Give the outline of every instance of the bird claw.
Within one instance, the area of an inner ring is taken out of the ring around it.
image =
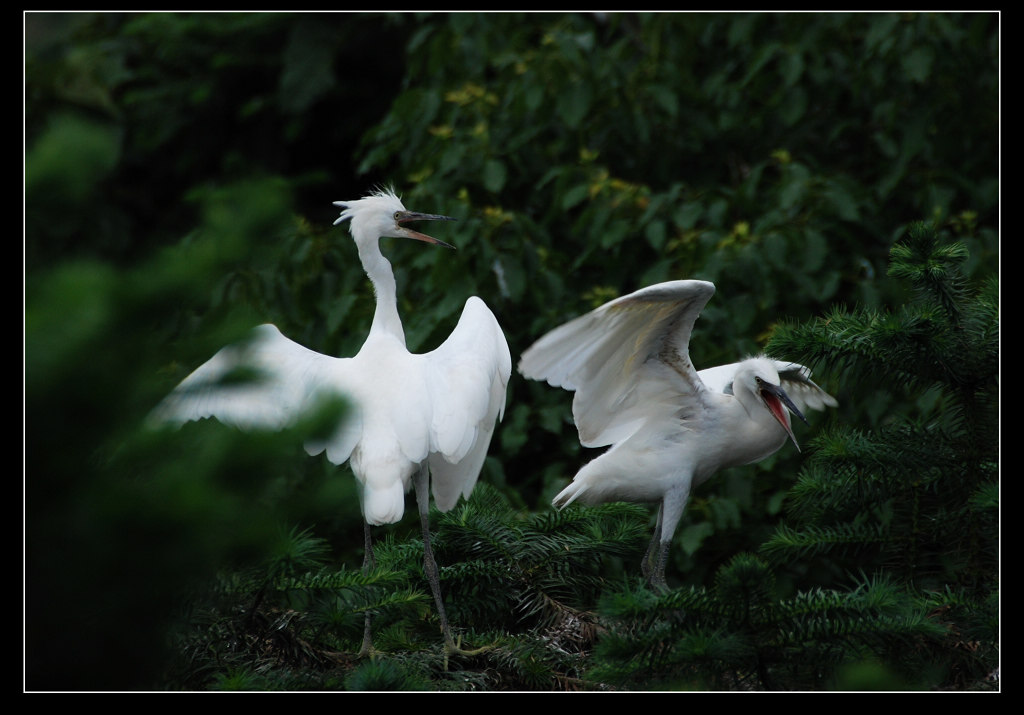
[[[446,648],[446,652],[450,655],[473,656],[479,655],[486,652],[494,649],[495,645],[487,645],[474,649],[464,649],[457,647]]]
[[[461,647],[461,636],[455,641],[447,637],[444,647],[443,670],[447,671],[450,656],[457,655],[470,657],[479,655],[494,648],[494,645],[487,645],[479,648],[466,650]]]
[[[445,643],[445,650],[446,658],[451,655],[472,656],[479,655],[495,648],[495,645],[487,645],[472,649],[463,649],[461,646],[461,636],[459,636],[455,642],[450,640]]]

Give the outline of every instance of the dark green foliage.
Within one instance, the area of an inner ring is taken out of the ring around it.
[[[27,689],[541,689],[693,687],[861,687],[866,682],[911,687],[980,687],[998,641],[997,596],[992,584],[998,521],[998,411],[999,15],[991,13],[452,13],[27,13],[25,17],[25,685]],[[804,453],[787,448],[757,465],[723,472],[694,493],[668,565],[673,592],[717,598],[720,574],[738,554],[761,553],[777,584],[748,609],[762,625],[732,633],[721,610],[691,635],[669,607],[607,623],[594,609],[607,592],[661,602],[631,584],[652,525],[646,507],[623,505],[552,512],[549,500],[594,453],[580,448],[566,392],[512,377],[507,410],[472,501],[432,520],[452,623],[468,644],[497,644],[483,658],[443,660],[415,516],[378,531],[378,570],[362,575],[362,525],[351,473],[305,455],[300,439],[345,416],[338,405],[289,434],[242,434],[207,422],[168,434],[143,430],[148,411],[183,376],[257,322],[274,322],[294,340],[328,355],[353,355],[369,327],[373,295],[331,201],[354,198],[390,181],[410,208],[456,216],[442,236],[456,252],[387,239],[382,248],[394,263],[410,349],[431,350],[450,332],[468,295],[483,296],[504,327],[514,359],[544,331],[613,297],[661,279],[708,278],[719,289],[697,325],[690,351],[699,368],[764,349],[808,363],[842,406],[797,431]],[[934,671],[893,672],[887,653],[871,648],[860,660],[827,659],[851,644],[828,629],[812,650],[835,675],[810,684],[813,668],[776,669],[781,609],[799,599],[850,599],[866,584],[885,583],[948,625],[948,642],[916,635],[913,663],[938,663]],[[612,658],[632,621],[690,640],[647,661],[665,667],[644,679]],[[365,611],[373,611],[378,661],[355,662]],[[899,228],[918,218],[941,228],[941,242]],[[763,649],[768,678],[749,665],[750,649]]]
[[[845,661],[878,653],[892,656],[910,648],[923,639],[937,639],[945,633],[941,625],[928,619],[927,606],[887,581],[865,582],[846,592],[815,590],[780,599],[769,564],[754,556],[741,553],[719,569],[712,589],[692,587],[657,596],[644,588],[627,590],[605,596],[600,611],[610,624],[609,634],[602,638],[594,655],[598,666],[588,672],[588,679],[628,688],[687,689],[819,689],[835,685],[835,667]]]
[[[834,311],[823,320],[778,329],[768,347],[780,354],[802,354],[832,365],[843,365],[851,379],[870,381],[871,389],[925,396],[914,411],[890,414],[884,427],[868,432],[846,426],[832,429],[815,439],[815,451],[787,500],[787,520],[762,547],[763,554],[789,569],[810,569],[823,560],[835,568],[885,574],[928,599],[933,610],[962,615],[952,619],[940,661],[952,680],[964,684],[976,683],[994,670],[998,657],[996,630],[979,622],[996,623],[999,567],[998,518],[999,435],[998,412],[998,296],[995,281],[986,280],[976,287],[966,280],[961,267],[969,256],[963,245],[924,224],[914,224],[893,247],[890,274],[910,282],[915,298],[892,313]],[[978,638],[965,638],[961,629],[978,633]]]
[[[459,564],[443,570],[447,590],[451,593],[452,614],[456,622],[510,630],[526,622],[537,628],[555,628],[596,600],[612,566],[622,558],[638,559],[646,545],[645,510],[634,505],[614,504],[593,509],[543,512],[511,520],[499,510],[502,501],[485,485],[479,486],[481,494],[447,514],[438,516],[437,554],[441,562]]]
[[[790,516],[809,531],[795,534],[789,525],[765,545],[767,552],[787,561],[798,551],[806,555],[828,553],[830,541],[848,547],[862,537],[873,546],[879,563],[898,564],[903,574],[921,587],[932,588],[949,583],[969,588],[993,583],[997,572],[996,503],[992,498],[998,479],[998,296],[994,280],[971,290],[959,268],[968,255],[959,241],[942,240],[933,228],[917,223],[893,248],[891,274],[911,280],[916,298],[892,313],[861,311],[846,315],[833,311],[826,318],[806,324],[781,326],[774,334],[769,348],[781,354],[803,353],[816,363],[841,365],[852,380],[871,380],[872,389],[929,396],[914,414],[892,414],[882,428],[869,432],[847,428],[831,429],[816,440],[817,451],[791,493]],[[867,566],[862,551],[856,563]]]
[[[370,661],[359,665],[345,680],[346,688],[350,690],[371,691],[422,690],[430,689],[430,682],[428,678],[419,676],[415,673],[408,672],[392,661]]]
[[[208,580],[224,562],[242,562],[258,554],[272,536],[267,528],[275,523],[267,497],[295,461],[295,435],[243,435],[227,430],[190,430],[172,442],[163,434],[140,430],[145,414],[167,388],[157,369],[166,358],[166,314],[237,256],[239,235],[262,232],[287,219],[284,197],[270,184],[238,189],[245,201],[258,200],[265,210],[247,213],[231,231],[221,231],[216,245],[205,236],[191,246],[165,251],[159,258],[122,273],[99,261],[79,260],[31,277],[26,289],[25,339],[26,569],[27,684],[32,688],[95,689],[147,687],[166,657],[163,634],[170,614],[180,606],[180,590]],[[207,339],[230,339],[240,334],[237,315],[226,315],[212,327]]]
[[[596,637],[593,618],[586,608],[596,601],[618,557],[638,558],[645,541],[636,506],[617,504],[590,510],[572,510],[568,516],[531,515],[515,510],[491,487],[480,485],[480,495],[444,515],[433,513],[437,529],[434,539],[449,614],[466,644],[494,646],[484,656],[447,669],[429,590],[422,569],[422,542],[385,540],[376,547],[377,568],[368,574],[327,565],[327,543],[308,531],[280,533],[261,567],[222,573],[214,589],[196,594],[189,616],[176,631],[175,648],[179,655],[167,677],[169,686],[195,689],[239,687],[247,683],[254,689],[549,689],[579,676],[585,650]],[[372,613],[375,657],[360,664],[353,654],[359,650],[365,613]]]

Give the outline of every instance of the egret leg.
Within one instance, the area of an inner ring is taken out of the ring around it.
[[[427,465],[423,465],[416,474],[414,480],[414,485],[421,522],[424,546],[424,569],[427,576],[436,605],[445,646],[446,660],[449,654],[474,655],[489,650],[488,646],[472,650],[463,650],[453,640],[440,589],[439,572],[431,545],[429,517],[429,474]]]
[[[375,559],[372,546],[371,529],[369,523],[364,520],[364,559],[362,567],[364,574],[368,574],[371,570],[375,568]],[[368,611],[364,618],[364,633],[363,642],[358,655],[362,657],[373,653],[372,642],[371,624],[372,618]]]
[[[656,533],[660,530],[660,541],[655,568],[648,578],[650,585],[659,590],[667,590],[667,584],[665,578],[665,570],[669,552],[674,533],[688,500],[689,490],[689,482],[683,486],[670,490],[663,498],[659,518],[659,523]]]
[[[651,565],[659,551],[661,528],[662,528],[663,508],[663,503],[659,501],[656,523],[653,536],[643,557],[641,564],[642,574],[644,578],[649,580],[652,573]]]

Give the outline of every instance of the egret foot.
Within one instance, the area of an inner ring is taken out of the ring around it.
[[[461,636],[459,636],[456,642],[447,641],[445,645],[446,653],[451,655],[475,656],[496,648],[496,645],[487,645],[474,649],[466,650],[461,647]]]
[[[455,642],[449,638],[445,638],[444,655],[444,670],[447,670],[449,657],[453,655],[467,656],[469,657],[476,656],[494,649],[496,645],[487,645],[474,649],[463,649],[461,646],[461,636],[459,636]]]

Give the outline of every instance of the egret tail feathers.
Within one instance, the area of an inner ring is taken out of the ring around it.
[[[574,502],[586,489],[586,484],[578,480],[574,480],[553,498],[552,503],[557,509],[562,510]]]

